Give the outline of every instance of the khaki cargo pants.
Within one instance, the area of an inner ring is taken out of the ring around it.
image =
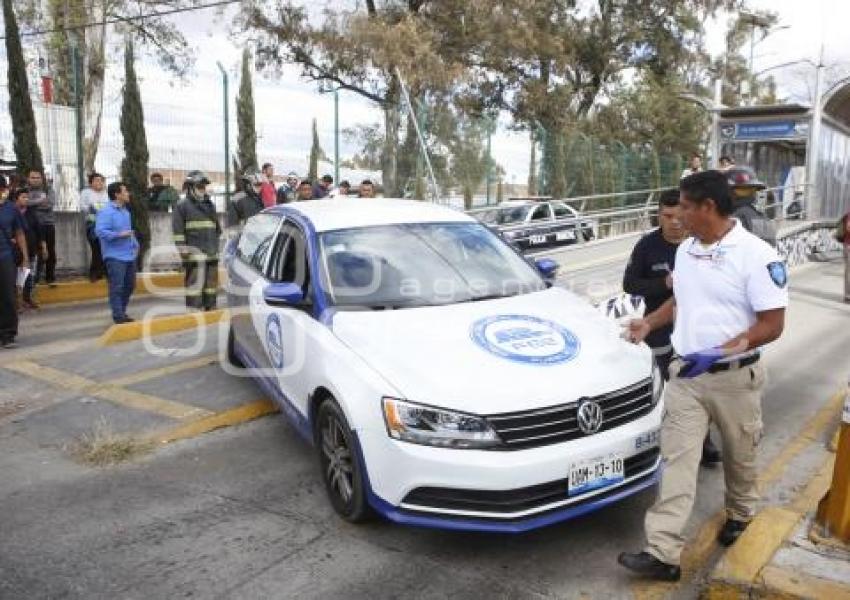
[[[761,394],[766,380],[764,359],[752,365],[716,373],[707,373],[692,379],[679,379],[677,375],[682,365],[681,359],[675,359],[670,366],[671,377],[664,394],[666,413],[662,425],[661,448],[666,464],[657,500],[647,513],[645,521],[648,552],[667,564],[679,564],[684,541],[683,532],[693,507],[703,442],[711,422],[716,424],[721,433],[726,491],[725,500],[727,518],[748,522],[754,515],[758,501],[756,455],[762,432]]]

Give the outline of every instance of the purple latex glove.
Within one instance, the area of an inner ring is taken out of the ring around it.
[[[689,354],[682,357],[684,363],[679,372],[678,377],[683,378],[694,378],[708,371],[711,366],[727,355],[722,348],[716,347]]]

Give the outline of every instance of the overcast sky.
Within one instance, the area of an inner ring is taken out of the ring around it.
[[[227,18],[219,19],[212,10],[180,17],[179,23],[198,50],[196,66],[188,84],[172,82],[150,59],[139,65],[152,157],[151,166],[158,168],[214,168],[222,162],[221,151],[223,138],[221,77],[216,64],[220,60],[231,75],[231,95],[235,97],[241,52],[240,41],[228,34]],[[279,172],[294,170],[302,174],[306,169],[312,118],[318,119],[321,142],[329,157],[333,155],[333,96],[317,94],[314,84],[300,79],[296,68],[290,68],[281,79],[270,79],[259,76],[255,79],[259,159],[272,161]],[[850,72],[850,38],[845,31],[846,23],[850,23],[850,2],[843,0],[750,0],[750,7],[778,11],[780,28],[755,46],[754,70],[758,72],[783,63],[806,59],[816,62],[823,44],[825,65],[835,65],[833,72]],[[103,139],[103,159],[97,166],[110,172],[121,151],[117,119],[120,108],[120,85],[123,74],[120,53],[114,54],[109,69]],[[526,133],[507,132],[503,127],[493,140],[494,159],[505,169],[507,182],[523,183],[527,178],[529,147]],[[770,71],[780,84],[780,95],[795,101],[809,101],[814,69],[804,64]],[[340,99],[340,128],[379,122],[382,116],[371,104],[352,93],[342,92]],[[721,54],[729,15],[722,15],[707,24],[707,45],[713,54]],[[343,158],[350,156],[357,148],[343,139],[341,153]]]

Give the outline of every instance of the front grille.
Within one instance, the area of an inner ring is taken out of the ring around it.
[[[495,430],[508,449],[523,449],[559,443],[581,438],[586,436],[578,427],[577,412],[579,400],[562,405],[526,411],[493,415],[485,417]],[[652,380],[648,379],[637,384],[599,396],[586,399],[592,400],[599,404],[603,411],[603,421],[599,431],[606,431],[644,416],[652,411]]]
[[[519,512],[542,507],[567,499],[568,479],[560,480],[528,487],[501,491],[475,490],[425,487],[414,489],[403,499],[403,504],[430,508],[434,509],[485,512],[501,514]],[[624,464],[625,478],[629,479],[652,468],[659,456],[659,449],[655,447],[625,459]],[[593,499],[599,498],[598,493]]]

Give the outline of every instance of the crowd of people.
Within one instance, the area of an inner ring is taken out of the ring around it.
[[[39,308],[35,291],[38,284],[56,286],[56,194],[40,171],[32,170],[24,175],[0,176],[0,348],[16,347],[19,313]],[[113,321],[118,324],[134,321],[127,314],[127,307],[135,286],[136,274],[142,267],[142,240],[132,218],[129,187],[122,181],[109,183],[101,173],[91,172],[87,179],[88,186],[81,191],[79,209],[83,217],[90,260],[87,274],[90,282],[107,279],[109,305]],[[185,276],[186,304],[191,309],[212,310],[216,305],[219,244],[222,232],[215,206],[207,192],[210,181],[201,171],[192,171],[186,177],[180,194],[158,171],[150,174],[150,185],[141,199],[149,212],[172,212],[172,229]],[[242,174],[238,191],[226,207],[226,227],[236,227],[265,208],[279,204],[332,197],[375,198],[375,186],[370,179],[363,180],[355,192],[347,180],[335,187],[332,175],[325,175],[314,182],[291,171],[281,186],[276,183],[273,164],[265,163],[260,171]]]

